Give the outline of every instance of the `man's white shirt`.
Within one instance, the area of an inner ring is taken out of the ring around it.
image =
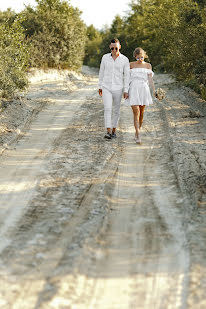
[[[99,89],[106,88],[111,91],[114,91],[123,89],[125,90],[123,91],[128,93],[130,76],[130,69],[129,62],[128,58],[120,53],[118,57],[117,57],[115,61],[110,53],[103,55],[101,62],[99,74]]]

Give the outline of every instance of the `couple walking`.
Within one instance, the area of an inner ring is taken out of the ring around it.
[[[112,39],[109,46],[112,53],[105,54],[102,58],[99,74],[99,95],[102,96],[104,105],[104,111],[105,127],[107,131],[105,135],[106,139],[116,138],[116,127],[117,129],[120,113],[120,107],[122,96],[123,95],[126,105],[131,107],[133,112],[135,132],[135,140],[137,144],[141,143],[140,130],[142,125],[145,106],[148,106],[153,103],[149,87],[150,84],[155,96],[155,89],[153,79],[152,65],[144,61],[147,56],[144,50],[138,47],[134,51],[133,55],[136,59],[136,61],[130,63],[127,57],[120,53],[121,46],[118,39]],[[112,105],[113,107],[113,118],[112,115]]]

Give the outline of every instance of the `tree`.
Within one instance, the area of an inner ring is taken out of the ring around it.
[[[74,8],[67,3],[69,2],[58,0],[36,0],[37,4],[36,8],[26,7],[24,11],[21,13],[25,18],[23,25],[25,29],[26,38],[32,43],[31,54],[31,66],[44,67],[53,67],[79,69],[81,67],[84,56],[85,43],[86,39],[86,27],[80,17],[80,11],[76,8]]]
[[[87,65],[95,67],[97,67],[99,66],[100,52],[100,48],[102,41],[102,36],[100,32],[92,25],[91,24],[88,28],[87,26],[87,39],[86,43],[85,52],[84,64]]]
[[[5,11],[0,11],[0,24],[3,23],[7,23],[8,25],[12,25],[12,24],[17,16],[17,14],[9,8]]]
[[[206,98],[206,48],[205,44],[206,40],[206,0],[132,0],[130,4],[130,12],[122,19],[118,16],[115,17],[110,28],[102,32],[102,43],[100,47],[100,53],[101,55],[108,51],[109,40],[113,37],[117,36],[120,40],[122,44],[122,51],[132,62],[133,58],[133,52],[136,47],[143,47],[149,56],[149,60],[153,66],[162,70],[175,73],[177,78],[193,88],[202,95],[202,98]]]
[[[21,25],[21,19],[16,18],[11,26],[8,21],[0,24],[0,97],[6,97],[4,98],[12,97],[15,93],[17,91],[25,89],[27,82],[26,72],[28,61],[28,46],[25,41],[24,30]]]
[[[124,25],[124,33],[126,33],[127,45],[126,55],[131,59],[132,51],[137,45],[143,47],[150,56],[150,60],[154,66],[158,65],[162,67],[167,71],[175,73],[178,79],[182,80],[202,94],[202,97],[206,97],[205,75],[206,63],[206,50],[205,46],[206,36],[206,13],[204,1],[186,0],[138,0],[130,2],[131,10],[126,19]]]

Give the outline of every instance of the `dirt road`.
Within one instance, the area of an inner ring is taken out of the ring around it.
[[[23,106],[35,106],[28,114],[20,135],[16,136],[8,143],[8,133],[2,139],[2,153],[0,160],[0,308],[5,309],[171,309],[205,309],[206,272],[206,215],[206,172],[205,155],[206,125],[205,121],[206,109],[206,102],[201,100],[191,90],[179,86],[169,74],[155,74],[155,86],[164,88],[167,93],[167,98],[146,109],[142,133],[142,145],[135,144],[131,110],[122,104],[120,126],[117,139],[104,141],[103,108],[101,100],[97,93],[97,72],[84,67],[84,74],[74,80],[73,89],[68,89],[68,75],[61,80],[33,81],[27,96],[22,101]]]

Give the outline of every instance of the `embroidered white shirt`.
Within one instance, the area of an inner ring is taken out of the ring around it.
[[[128,58],[120,53],[118,57],[114,60],[111,54],[112,53],[108,53],[103,56],[101,62],[99,74],[99,89],[103,89],[101,88],[104,87],[111,91],[119,90],[124,89],[124,92],[128,92],[130,76],[130,67]]]

